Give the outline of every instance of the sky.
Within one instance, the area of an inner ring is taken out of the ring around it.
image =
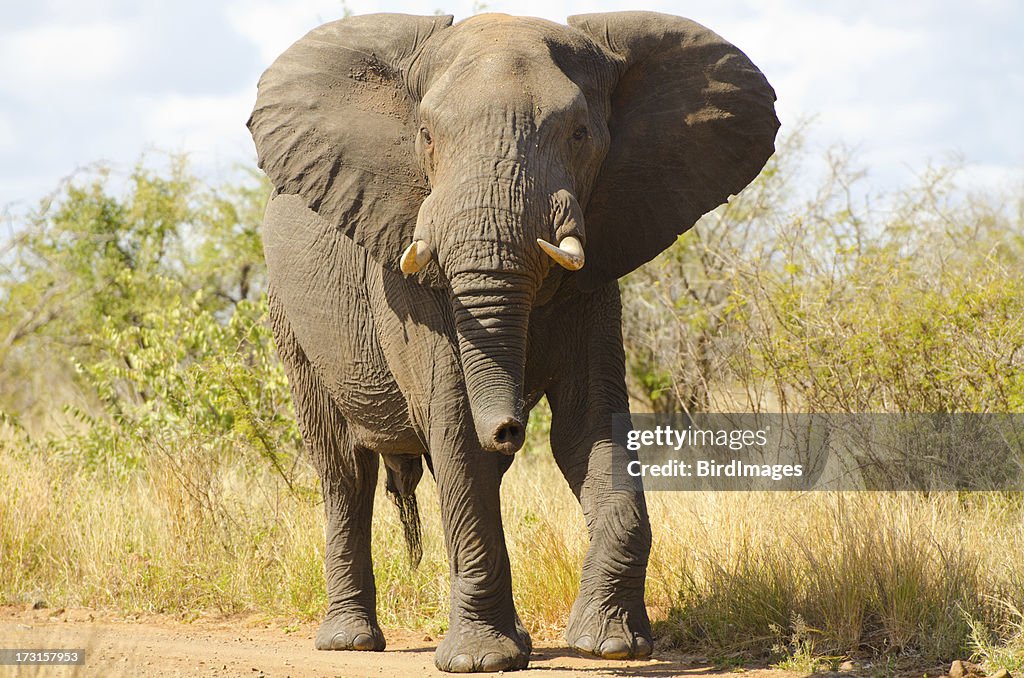
[[[683,15],[704,24],[742,48],[775,87],[784,133],[812,115],[810,150],[837,145],[853,148],[873,187],[886,191],[910,184],[930,164],[962,163],[964,182],[981,188],[1024,189],[1024,3],[1015,0],[859,0],[855,2],[836,0],[689,0],[683,4],[662,0],[453,0],[196,0],[5,0],[0,32],[0,211],[16,213],[32,206],[75,171],[100,161],[127,172],[144,153],[186,152],[201,175],[214,180],[255,161],[255,151],[244,124],[254,102],[258,77],[277,55],[311,28],[349,12],[452,13],[458,21],[482,10],[537,16],[560,22],[575,13],[643,9]]]

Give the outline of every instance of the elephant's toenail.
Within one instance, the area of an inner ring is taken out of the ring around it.
[[[511,658],[497,653],[487,653],[482,659],[480,665],[480,670],[484,672],[494,672],[506,670],[511,667]]]
[[[652,654],[653,646],[651,642],[642,636],[637,636],[635,639],[635,658],[647,658]]]
[[[372,636],[366,633],[361,633],[356,635],[352,642],[352,648],[357,650],[369,651],[375,649],[375,642]]]
[[[624,659],[629,658],[631,648],[623,639],[617,638],[608,638],[600,646],[599,654],[604,658],[609,659]]]
[[[474,659],[469,655],[463,653],[452,658],[447,669],[449,672],[460,673],[469,673],[474,671]]]
[[[594,641],[592,637],[587,634],[576,639],[573,644],[574,648],[579,651],[586,653],[594,653]]]

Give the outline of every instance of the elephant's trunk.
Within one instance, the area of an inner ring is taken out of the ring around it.
[[[462,274],[452,281],[455,317],[465,380],[473,420],[481,445],[487,450],[513,454],[521,448],[525,439],[523,384],[528,321],[532,300],[528,283],[507,274],[474,274]]]

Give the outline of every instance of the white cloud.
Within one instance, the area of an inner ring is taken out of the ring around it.
[[[240,159],[252,153],[252,144],[245,124],[254,102],[255,90],[246,87],[244,91],[219,96],[187,96],[174,93],[143,104],[144,123],[143,128],[146,138],[159,141],[160,145],[171,150],[184,150],[193,155],[222,158],[229,155]]]
[[[1019,166],[979,163],[967,163],[963,167],[957,176],[959,184],[966,188],[984,191],[995,190],[1018,196],[1024,187],[1024,167]]]
[[[954,111],[952,101],[940,98],[933,98],[894,102],[882,100],[873,97],[849,102],[834,103],[818,117],[819,126],[828,134],[851,144],[864,143],[875,145],[903,147],[922,143],[928,145],[954,122]]]
[[[741,47],[766,74],[779,95],[779,109],[789,114],[821,111],[822,103],[856,101],[868,94],[887,78],[889,65],[907,55],[929,48],[933,38],[921,29],[884,26],[861,20],[850,22],[839,17],[786,11],[760,15],[730,27],[727,37]]]
[[[0,150],[7,150],[13,148],[17,142],[14,124],[10,116],[0,112]]]
[[[262,59],[269,65],[284,50],[308,31],[322,23],[343,17],[344,5],[337,0],[296,0],[292,2],[275,2],[271,0],[262,2],[235,2],[226,6],[225,17],[231,27],[258,47]]]
[[[17,31],[7,35],[0,46],[0,63],[4,64],[3,75],[0,75],[0,87],[17,96],[36,99],[51,93],[53,88],[89,81],[109,81],[131,65],[130,56],[137,47],[136,31],[130,21],[101,21],[77,25],[43,25]]]

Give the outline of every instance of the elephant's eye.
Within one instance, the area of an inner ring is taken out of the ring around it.
[[[581,125],[575,129],[572,136],[575,141],[581,141],[588,137],[588,130],[586,126]]]
[[[424,144],[428,147],[432,145],[432,137],[428,129],[424,127],[420,131],[422,139]]]

